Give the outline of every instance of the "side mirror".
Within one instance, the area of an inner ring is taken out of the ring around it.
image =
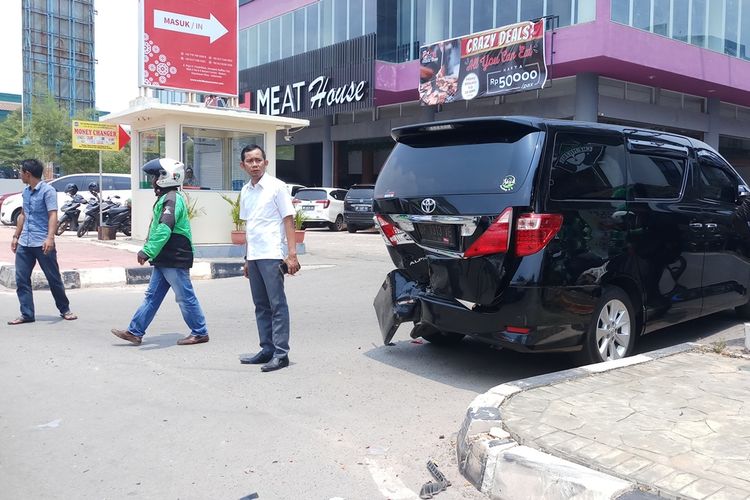
[[[737,194],[737,202],[738,204],[743,202],[744,201],[746,197],[750,196],[750,188],[747,187],[749,186],[743,185],[738,185]]]

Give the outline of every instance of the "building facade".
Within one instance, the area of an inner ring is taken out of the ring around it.
[[[258,112],[311,119],[310,128],[280,134],[279,144],[287,144],[278,173],[288,182],[346,187],[356,182],[373,182],[392,146],[390,128],[415,123],[486,115],[529,115],[639,126],[685,134],[712,144],[750,181],[750,0],[256,0],[240,3],[240,99]],[[431,106],[419,104],[419,46],[545,16],[547,28],[544,43],[548,80],[542,89]]]
[[[94,65],[94,0],[22,0],[23,38],[22,54],[23,66],[23,98],[26,114],[31,112],[29,104],[34,97],[46,92],[69,110],[71,117],[80,111],[95,108]]]

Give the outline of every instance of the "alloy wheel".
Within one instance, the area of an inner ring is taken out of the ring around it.
[[[602,360],[610,360],[619,359],[625,356],[632,341],[631,330],[631,319],[627,308],[623,302],[617,299],[611,299],[601,309],[597,319],[596,330],[596,346]]]

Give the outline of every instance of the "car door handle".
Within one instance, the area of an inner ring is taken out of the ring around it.
[[[703,224],[701,223],[690,223],[689,226],[692,229],[698,229],[703,228]]]
[[[717,224],[715,223],[706,223],[705,226],[708,229],[715,229],[717,228]]]

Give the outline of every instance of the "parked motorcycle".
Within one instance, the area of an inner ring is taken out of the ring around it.
[[[61,208],[62,215],[59,217],[55,235],[60,235],[68,229],[77,230],[79,226],[78,222],[81,211],[79,207],[87,201],[78,192],[77,184],[70,183],[66,185],[64,192],[71,197]]]
[[[131,233],[131,208],[129,204],[122,206],[119,200],[119,196],[102,200],[97,183],[92,182],[89,186],[89,190],[95,197],[90,200],[85,210],[85,216],[84,220],[80,225],[77,232],[78,237],[82,237],[89,231],[98,229],[99,225],[99,206],[101,203],[102,220],[102,224],[114,227],[129,237]]]

